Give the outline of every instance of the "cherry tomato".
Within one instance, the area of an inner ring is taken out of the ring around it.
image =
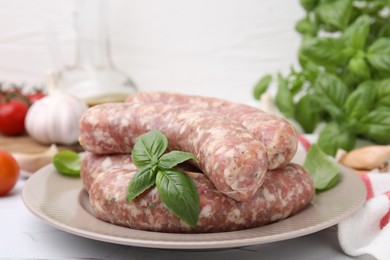
[[[28,95],[27,96],[27,97],[31,103],[33,103],[38,100],[46,96],[46,94],[40,91],[38,91],[33,93],[32,93]]]
[[[19,167],[16,161],[11,154],[5,151],[0,150],[0,196],[1,196],[5,195],[11,191],[16,184],[17,181],[19,177]]]
[[[9,87],[6,91],[7,94],[11,94],[12,92],[12,95],[23,96],[22,86],[18,86],[17,84],[11,84],[10,89]]]
[[[21,98],[15,97],[11,99],[3,98],[3,101],[0,101],[0,133],[6,135],[17,135],[21,134],[25,132],[25,127],[24,125],[25,117],[29,107],[29,104],[24,101]]]

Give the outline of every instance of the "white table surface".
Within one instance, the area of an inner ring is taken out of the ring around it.
[[[0,197],[0,259],[163,259],[211,259],[215,260],[222,259],[298,259],[302,260],[307,259],[357,259],[362,260],[375,259],[368,255],[355,258],[349,257],[342,252],[337,239],[337,227],[335,226],[313,234],[289,240],[254,246],[221,250],[199,251],[168,250],[140,248],[97,241],[81,237],[56,229],[34,215],[25,207],[21,197],[21,192],[27,179],[21,178],[11,193],[4,197]]]

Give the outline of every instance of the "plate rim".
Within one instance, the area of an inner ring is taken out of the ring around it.
[[[99,220],[90,214],[81,204],[80,197],[84,191],[81,179],[77,179],[70,177],[61,175],[57,173],[53,165],[49,164],[36,172],[26,182],[22,191],[22,200],[29,211],[46,223],[60,230],[79,236],[95,240],[118,244],[148,248],[171,249],[180,249],[184,250],[193,249],[221,249],[263,244],[295,238],[314,233],[335,225],[357,211],[365,201],[366,195],[366,189],[362,180],[352,171],[340,165],[341,182],[337,185],[343,184],[343,177],[347,177],[355,179],[360,187],[356,189],[358,192],[355,204],[346,210],[339,216],[327,221],[326,224],[320,223],[280,234],[276,234],[265,236],[242,238],[237,238],[244,232],[261,230],[265,226],[254,228],[228,232],[191,234],[171,233],[167,233],[137,230],[126,227],[119,226]],[[193,240],[186,241],[177,239],[176,241],[170,240],[165,241],[163,240],[142,239],[131,237],[132,238],[99,233],[84,228],[76,227],[52,217],[36,206],[34,202],[29,196],[31,192],[33,183],[37,181],[48,181],[47,178],[51,174],[57,174],[61,179],[65,178],[74,182],[75,187],[72,189],[78,189],[76,196],[77,200],[74,206],[78,210],[95,221],[99,221],[104,225],[108,225],[127,230],[134,233],[151,234],[159,235],[163,234],[169,237],[196,237],[209,236],[215,234],[219,234],[233,235],[233,239],[206,241]],[[292,217],[288,218],[268,225],[269,226],[287,221]],[[307,208],[293,216],[298,216],[307,210]],[[316,194],[313,200],[320,195]],[[325,192],[332,192],[331,190]]]

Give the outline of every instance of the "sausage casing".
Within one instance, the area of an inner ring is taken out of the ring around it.
[[[185,107],[157,104],[112,103],[95,106],[87,110],[80,119],[80,143],[85,150],[97,154],[124,153],[130,153],[138,136],[154,129],[162,131],[167,137],[169,144],[169,149],[189,152],[195,155],[199,161],[198,166],[207,176],[217,189],[236,200],[241,201],[250,199],[262,184],[268,168],[267,154],[262,143],[258,140],[242,125],[223,116],[218,113]]]

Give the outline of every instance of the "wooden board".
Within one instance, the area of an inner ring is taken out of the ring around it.
[[[30,153],[28,154],[38,153],[42,152],[49,148],[49,145],[44,145],[39,143],[35,141],[27,135],[12,137],[0,135],[0,149],[2,149],[12,153],[14,152],[21,153]],[[78,144],[74,144],[76,145],[69,146],[59,145],[57,146],[59,150],[68,149],[78,152],[79,152],[83,151],[82,147]]]

